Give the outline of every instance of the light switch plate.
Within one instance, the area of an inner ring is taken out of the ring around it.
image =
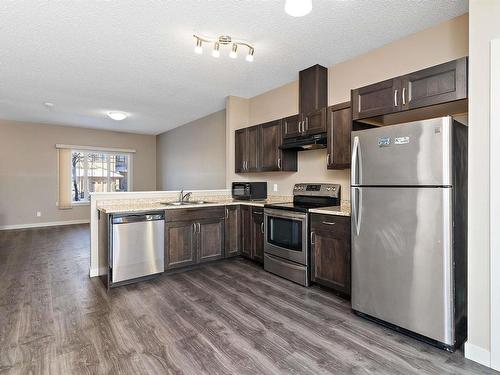
[[[42,215],[40,211],[37,211],[36,214],[37,217],[41,217]]]
[[[273,191],[276,192],[278,191],[278,184],[273,184]]]

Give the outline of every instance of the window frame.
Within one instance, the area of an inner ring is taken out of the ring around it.
[[[110,167],[110,156],[115,155],[125,156],[127,160],[127,192],[133,191],[132,183],[133,167],[133,153],[120,151],[107,151],[102,149],[76,148],[71,148],[71,158],[74,153],[81,153],[85,155],[83,169],[84,173],[83,177],[85,190],[87,193],[87,199],[80,201],[73,201],[73,176],[71,171],[69,174],[70,180],[70,184],[71,206],[79,206],[90,205],[90,185],[88,173],[88,154],[99,154],[106,155],[107,173],[107,180],[106,186],[111,186]],[[113,193],[108,191],[105,193]]]

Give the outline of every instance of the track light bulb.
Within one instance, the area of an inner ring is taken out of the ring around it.
[[[212,56],[216,58],[219,58],[220,56],[219,43],[217,42],[214,43],[214,48],[212,52]]]
[[[254,60],[254,50],[253,48],[249,48],[249,51],[245,59],[246,59],[247,62],[253,62]]]
[[[233,43],[231,52],[229,53],[229,57],[235,59],[237,58],[237,44]]]
[[[198,54],[202,54],[203,53],[202,42],[201,40],[197,38],[196,47],[195,45],[194,52]]]

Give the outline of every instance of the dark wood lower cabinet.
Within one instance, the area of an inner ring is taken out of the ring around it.
[[[199,263],[218,259],[222,258],[224,254],[224,247],[225,243],[224,236],[224,207],[218,208],[194,209],[188,209],[170,210],[166,212],[165,237],[165,270],[195,265]]]
[[[231,257],[240,255],[241,247],[241,222],[240,205],[235,205],[226,207],[225,226],[225,257]]]
[[[264,220],[263,209],[261,208],[252,207],[252,223],[251,227],[252,237],[252,259],[259,262],[263,263],[264,259]]]
[[[198,262],[203,262],[220,259],[224,256],[224,228],[225,224],[224,219],[216,218],[212,219],[208,219],[202,220],[197,223],[198,227]]]
[[[252,215],[250,206],[242,205],[241,208],[241,224],[240,228],[241,232],[241,255],[242,255],[248,258],[252,258],[252,236],[251,225]]]
[[[263,208],[259,207],[243,206],[241,208],[241,230],[242,240],[241,255],[247,258],[259,262],[263,262],[264,236],[263,224],[264,222]]]
[[[191,221],[185,221],[181,222],[167,222],[165,226],[165,269],[171,269],[193,265],[197,263],[196,250],[196,224]]]
[[[329,215],[311,214],[311,280],[316,283],[326,286],[346,296],[350,296],[351,280],[351,265],[350,261],[351,257],[350,234],[350,218],[348,217]]]

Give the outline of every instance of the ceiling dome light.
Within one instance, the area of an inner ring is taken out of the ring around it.
[[[197,37],[196,47],[195,45],[194,52],[198,54],[202,54],[203,52],[202,44],[202,40],[198,38]]]
[[[312,0],[286,0],[285,7],[285,12],[291,16],[296,17],[301,17],[306,15],[311,12],[312,8]]]
[[[247,62],[253,62],[254,60],[254,50],[253,48],[249,48],[249,51],[245,59],[246,59]]]
[[[235,43],[233,43],[232,49],[230,53],[229,52],[229,57],[235,59],[237,58],[237,44]]]
[[[110,117],[110,118],[116,121],[121,121],[127,118],[129,116],[126,113],[118,111],[111,111],[106,114]]]
[[[220,47],[218,42],[215,42],[214,44],[214,48],[212,52],[212,56],[216,58],[219,58],[220,56],[220,52],[219,47]]]

